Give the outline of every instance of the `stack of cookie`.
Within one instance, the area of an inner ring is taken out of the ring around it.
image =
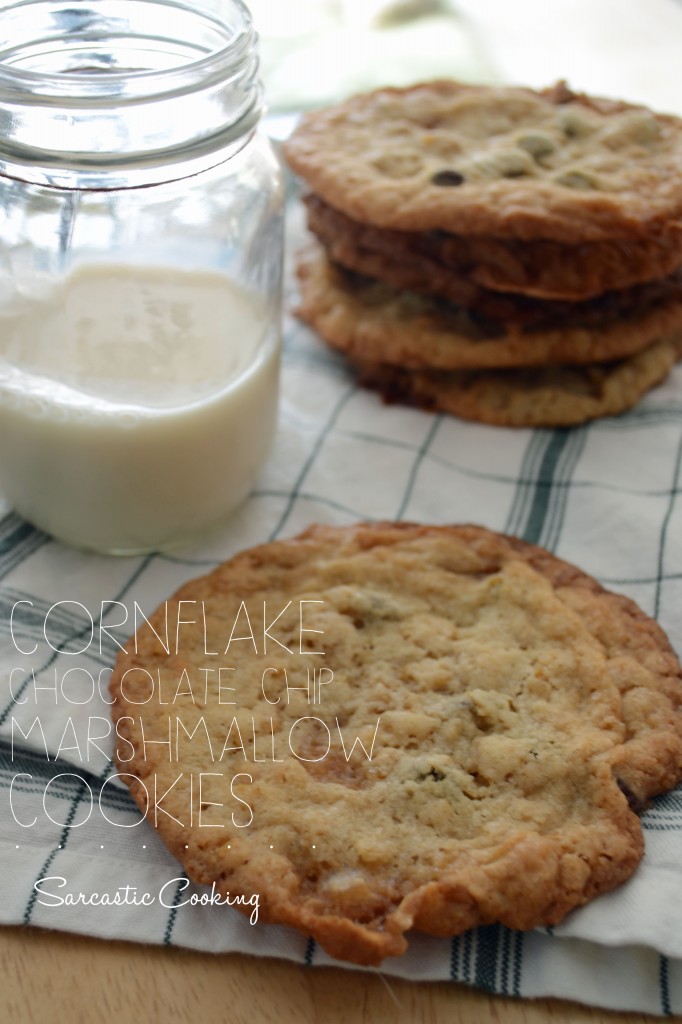
[[[489,423],[513,426],[568,426],[626,410],[667,375],[682,350],[682,120],[629,104],[572,93],[563,82],[547,90],[473,86],[440,80],[403,89],[386,88],[306,116],[284,148],[290,166],[306,181],[308,224],[317,240],[299,257],[300,315],[332,346],[345,354],[364,384],[377,388],[385,397]]]

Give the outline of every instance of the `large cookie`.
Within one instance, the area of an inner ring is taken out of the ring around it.
[[[299,537],[247,550],[205,577],[187,584],[142,626],[117,661],[111,684],[118,738],[117,762],[142,810],[154,794],[149,816],[191,877],[235,901],[258,896],[260,920],[292,925],[313,936],[335,957],[369,965],[403,952],[411,927],[443,937],[494,920],[521,929],[559,921],[569,910],[624,881],[636,867],[644,844],[636,811],[653,795],[676,784],[682,772],[681,668],[661,629],[629,600],[603,590],[592,578],[537,547],[475,527],[438,527],[383,523],[344,528],[315,526]]]
[[[356,221],[311,193],[304,197],[309,229],[321,240],[330,258],[351,269],[383,279],[397,287],[405,287],[448,298],[482,313],[520,322],[527,319],[528,307],[540,304],[527,301],[527,297],[549,301],[578,302],[612,291],[632,288],[637,283],[661,280],[679,267],[681,259],[677,227],[669,234],[654,233],[636,241],[603,241],[568,245],[545,239],[525,239],[459,235],[440,230],[426,231],[398,231]]]
[[[573,93],[563,85],[539,92],[523,88],[472,86],[449,81],[437,81],[401,89],[386,88],[353,97],[343,104],[307,115],[284,148],[289,163],[324,201],[356,220],[385,228],[413,231],[442,230],[459,234],[552,240],[570,245],[599,240],[647,244],[653,236],[672,248],[677,266],[682,260],[682,179],[678,173],[682,155],[682,120],[623,103]]]
[[[443,412],[469,420],[505,427],[573,427],[601,417],[617,415],[630,409],[649,391],[664,379],[681,354],[679,338],[658,342],[641,352],[619,361],[578,366],[543,366],[482,371],[470,370],[446,372],[423,370],[406,370],[392,365],[352,360],[361,385],[379,391],[386,401],[412,405],[434,412]]]
[[[300,300],[297,312],[329,344],[355,362],[377,362],[408,369],[421,368],[450,370],[593,363],[622,358],[642,351],[660,340],[678,336],[682,331],[682,292],[678,281],[672,282],[657,304],[633,301],[630,309],[623,301],[612,303],[608,297],[545,316],[545,326],[522,330],[519,326],[481,318],[451,304],[391,287],[386,284],[348,273],[330,263],[318,246],[312,245],[299,255],[297,268],[300,286]]]

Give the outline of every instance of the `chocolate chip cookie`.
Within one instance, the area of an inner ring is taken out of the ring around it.
[[[637,813],[653,795],[674,786],[682,774],[682,682],[679,663],[662,630],[627,598],[608,592],[588,575],[539,548],[479,527],[375,523],[346,527],[314,526],[298,537],[246,550],[201,579],[188,583],[142,625],[116,663],[111,682],[117,737],[116,760],[141,808],[192,877],[235,903],[258,896],[260,920],[289,925],[315,937],[333,957],[373,965],[405,951],[411,928],[445,937],[491,921],[522,929],[559,922],[570,910],[626,881],[642,856],[643,836]]]

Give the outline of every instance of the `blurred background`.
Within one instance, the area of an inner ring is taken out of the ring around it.
[[[262,73],[271,113],[296,111],[332,102],[352,93],[386,84],[401,85],[424,79],[447,76],[471,82],[513,82],[543,87],[562,77],[577,89],[646,103],[660,110],[682,114],[682,0],[290,0],[247,0],[261,38]]]

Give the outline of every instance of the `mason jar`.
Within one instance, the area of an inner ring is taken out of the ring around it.
[[[255,35],[248,9],[236,0],[25,0],[0,4],[0,497],[29,522],[67,543],[101,552],[136,553],[179,544],[217,524],[248,495],[269,453],[276,425],[280,336],[283,192],[279,162],[258,126],[262,108]]]

